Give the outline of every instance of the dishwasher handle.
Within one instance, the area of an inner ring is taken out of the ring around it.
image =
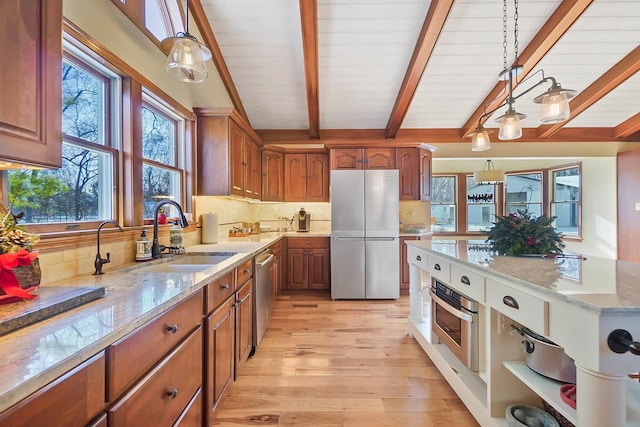
[[[275,255],[274,254],[270,254],[268,257],[263,260],[260,261],[256,260],[256,264],[260,267],[264,267],[271,263],[275,257]]]

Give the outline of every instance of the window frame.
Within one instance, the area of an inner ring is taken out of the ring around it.
[[[548,210],[549,198],[548,186],[549,181],[548,176],[548,169],[541,168],[537,169],[511,171],[505,172],[505,182],[503,187],[504,193],[503,198],[504,202],[503,207],[503,211],[506,215],[508,211],[508,204],[506,177],[510,176],[529,175],[539,173],[541,176],[541,193],[540,210],[541,214],[548,216],[549,208]],[[525,203],[529,205],[534,203]]]
[[[577,207],[577,234],[568,234],[562,233],[562,238],[568,240],[582,241],[582,180],[582,162],[577,162],[568,164],[551,167],[548,169],[549,191],[548,212],[548,216],[551,216],[553,211],[554,211],[553,206],[560,203],[564,204],[569,203],[575,204]],[[574,169],[575,167],[578,171],[578,201],[571,201],[555,202],[555,173],[563,170]]]
[[[460,215],[458,206],[459,206],[460,193],[459,174],[444,173],[442,174],[432,174],[431,179],[431,202],[430,213],[432,228],[433,230],[434,220],[435,218],[432,214],[432,210],[435,204],[437,206],[443,205],[448,207],[451,203],[438,203],[434,202],[435,186],[433,182],[434,178],[454,178],[454,193],[453,202],[455,214],[454,229],[453,231],[432,231],[440,235],[445,235],[458,234],[458,230],[460,230],[459,223],[459,219]]]
[[[500,202],[500,195],[501,193],[498,186],[500,185],[505,186],[502,184],[480,184],[483,185],[493,185],[493,203],[469,203],[468,196],[469,187],[468,186],[468,182],[469,178],[474,179],[473,174],[465,174],[465,190],[464,194],[465,212],[465,234],[472,235],[484,234],[489,230],[469,230],[469,206],[472,205],[476,206],[481,205],[492,205],[494,208],[495,215],[502,215],[499,200]],[[493,218],[490,222],[493,223]]]

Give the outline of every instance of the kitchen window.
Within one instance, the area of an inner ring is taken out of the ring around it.
[[[184,25],[185,18],[184,16],[185,4],[183,0],[111,0],[141,31],[159,47],[161,42],[164,38],[171,37],[180,32],[185,32]]]
[[[456,222],[457,215],[456,214],[457,207],[456,176],[432,176],[432,183],[431,214],[432,231],[437,232],[453,232],[457,231]]]
[[[28,224],[59,224],[50,230],[60,229],[60,223],[77,223],[74,228],[92,228],[84,224],[114,218],[114,173],[116,160],[118,156],[118,126],[119,108],[116,100],[120,99],[120,77],[66,41],[62,68],[62,126],[63,132],[62,155],[62,168],[54,170],[12,170],[8,172],[8,203],[12,212],[24,212],[23,221]]]
[[[185,122],[181,118],[159,100],[146,93],[143,98],[142,113],[142,141],[143,165],[143,190],[144,218],[151,220],[156,203],[163,199],[173,200],[182,205],[183,172]],[[173,217],[178,216],[171,205],[167,205],[163,209],[169,209],[168,216]]]
[[[543,212],[543,173],[539,170],[538,172],[512,173],[507,173],[505,179],[505,210],[506,214],[515,213],[519,210],[522,211],[527,210],[538,218]]]
[[[471,232],[488,231],[492,226],[495,220],[497,199],[495,190],[496,186],[493,184],[477,184],[472,175],[466,177],[466,195],[467,217],[467,231]]]
[[[555,216],[555,228],[565,236],[570,237],[581,237],[581,170],[580,165],[569,165],[550,169],[552,185],[551,206],[551,216]]]

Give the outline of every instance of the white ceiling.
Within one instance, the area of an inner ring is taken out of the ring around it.
[[[318,30],[319,129],[384,129],[387,125],[431,1],[415,0],[317,0]],[[299,0],[200,0],[253,129],[305,129],[309,127]],[[456,0],[453,5],[400,129],[461,128],[496,84],[498,74],[503,68],[502,0]],[[545,76],[553,76],[565,88],[582,91],[640,44],[640,0],[595,0],[578,20],[551,49],[535,69],[544,69]],[[634,75],[576,118],[566,123],[565,127],[614,127],[640,112],[640,75]],[[519,0],[519,48],[520,54],[560,4],[562,0]],[[517,101],[515,108],[528,115],[523,127],[537,128],[537,106],[531,100],[549,87],[545,83]],[[508,63],[513,62],[513,0],[508,0]],[[538,74],[515,90],[515,94],[539,80]],[[484,126],[497,127],[491,117]]]

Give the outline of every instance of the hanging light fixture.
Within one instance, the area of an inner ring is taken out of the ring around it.
[[[516,96],[513,95],[514,82],[523,71],[523,67],[518,64],[518,0],[514,0],[514,48],[515,58],[514,65],[507,66],[507,0],[503,0],[503,61],[504,69],[499,75],[499,80],[506,82],[507,98],[502,104],[490,111],[486,112],[480,117],[477,129],[469,135],[472,137],[472,151],[482,151],[490,148],[490,142],[486,133],[480,135],[479,130],[484,131],[481,121],[506,105],[508,110],[495,121],[501,124],[498,137],[501,140],[511,140],[520,138],[522,134],[521,120],[527,118],[525,114],[517,112],[514,107],[515,101],[535,88],[547,82],[551,82],[551,87],[545,92],[533,99],[534,103],[541,104],[539,123],[544,124],[550,124],[559,123],[568,119],[570,115],[570,110],[568,100],[577,94],[576,90],[565,89],[552,77],[545,77],[543,69],[538,71],[531,76],[539,72],[543,75],[540,81]],[[477,139],[482,138],[480,143]]]
[[[498,184],[504,182],[504,172],[501,170],[496,170],[491,160],[487,160],[484,165],[483,170],[477,171],[474,172],[474,181],[478,184]]]
[[[179,32],[173,37],[165,38],[161,43],[161,47],[169,52],[165,65],[167,71],[170,75],[183,82],[196,83],[204,81],[208,75],[206,66],[206,62],[212,58],[212,54],[208,47],[201,43],[193,36],[188,32],[189,16],[189,0],[186,1],[185,22],[185,32]]]

